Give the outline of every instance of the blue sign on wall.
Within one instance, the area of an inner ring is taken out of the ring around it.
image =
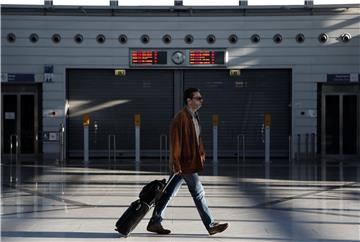
[[[8,72],[7,77],[8,82],[35,82],[35,75],[33,74],[14,73],[9,73]]]
[[[327,82],[350,82],[350,74],[327,74]]]
[[[360,73],[350,73],[352,74],[346,73],[348,74],[327,74],[327,82],[346,83],[355,82],[359,82],[360,80]]]

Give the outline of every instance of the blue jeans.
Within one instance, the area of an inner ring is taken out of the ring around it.
[[[153,213],[151,220],[155,223],[160,223],[163,219],[163,213],[166,208],[171,197],[175,196],[183,183],[185,181],[192,196],[194,201],[203,223],[207,229],[211,228],[214,224],[214,220],[211,215],[205,198],[205,192],[201,183],[199,177],[197,173],[192,173],[190,174],[185,174],[177,175],[173,178],[155,207]]]

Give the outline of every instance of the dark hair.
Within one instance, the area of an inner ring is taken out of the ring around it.
[[[192,94],[195,92],[200,92],[200,89],[196,88],[189,88],[184,91],[183,100],[185,105],[187,105],[187,100],[188,98],[192,99],[194,95]]]

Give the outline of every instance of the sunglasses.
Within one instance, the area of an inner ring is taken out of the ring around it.
[[[199,101],[203,100],[203,97],[194,97],[191,99],[195,99]]]

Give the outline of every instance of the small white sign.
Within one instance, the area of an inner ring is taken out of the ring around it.
[[[49,132],[49,141],[57,141],[58,140],[58,136],[56,132]]]
[[[359,77],[358,73],[350,73],[350,82],[359,82]]]
[[[8,82],[8,74],[6,73],[1,73],[1,82]]]
[[[5,120],[15,120],[15,112],[5,112]]]
[[[54,74],[52,73],[44,73],[44,82],[53,82],[53,80]]]
[[[316,110],[310,109],[308,111],[308,116],[312,118],[316,118],[317,116]]]

